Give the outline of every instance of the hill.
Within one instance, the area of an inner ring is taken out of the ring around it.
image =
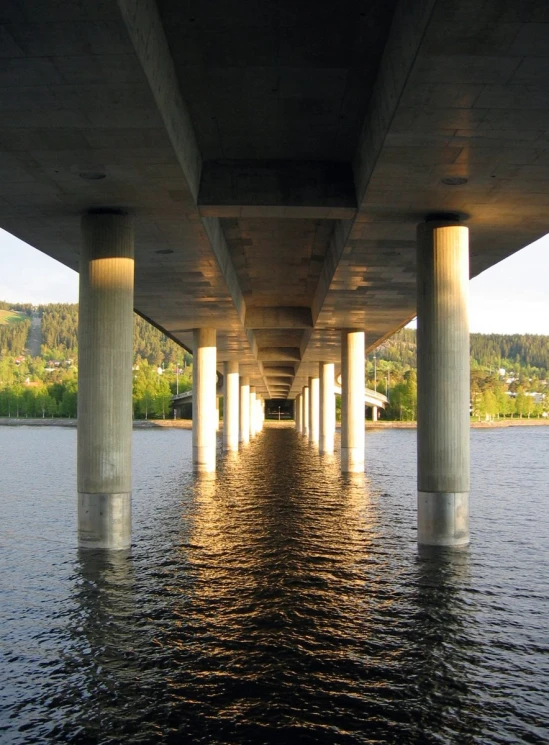
[[[75,416],[77,403],[78,327],[78,304],[53,304],[34,307],[27,304],[11,304],[0,301],[0,416]],[[527,335],[493,335],[471,334],[471,403],[473,415],[478,417],[543,415],[547,407],[547,372],[549,368],[549,336]],[[171,394],[191,388],[192,356],[136,314],[134,320],[134,413],[136,417],[168,416]],[[368,386],[388,395],[391,404],[382,417],[396,419],[415,419],[417,402],[416,361],[416,330],[403,328],[367,357],[365,374]]]

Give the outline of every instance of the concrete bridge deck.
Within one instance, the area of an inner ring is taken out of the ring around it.
[[[217,329],[218,362],[237,360],[263,397],[296,395],[320,360],[340,361],[339,327],[365,328],[369,350],[415,315],[415,226],[430,212],[456,213],[470,226],[471,275],[475,275],[546,233],[549,184],[549,8],[542,1],[390,0],[303,3],[235,2],[229,10],[221,0],[118,0],[59,3],[54,0],[3,3],[2,24],[0,226],[77,270],[81,243],[79,215],[91,208],[120,207],[135,215],[135,309],[190,349],[192,328],[210,325]]]

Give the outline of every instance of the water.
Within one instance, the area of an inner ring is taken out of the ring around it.
[[[266,430],[247,450],[235,457],[222,456],[216,481],[190,476],[191,433],[178,430],[137,431],[134,436],[134,546],[130,555],[77,554],[75,539],[75,431],[55,428],[0,428],[0,502],[2,516],[0,566],[0,742],[5,743],[224,743],[547,743],[549,739],[549,563],[547,518],[549,427],[472,431],[472,545],[467,551],[417,553],[415,541],[415,431],[370,431],[366,437],[368,478],[342,478],[336,458],[321,457],[291,430]]]

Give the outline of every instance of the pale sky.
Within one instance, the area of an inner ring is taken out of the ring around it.
[[[529,333],[549,335],[549,234],[496,265],[471,281],[471,304],[470,309],[471,331],[486,333]],[[38,304],[54,302],[78,302],[78,274],[0,229],[0,300]]]

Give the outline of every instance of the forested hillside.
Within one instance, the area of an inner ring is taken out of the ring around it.
[[[547,372],[549,368],[549,336],[535,335],[487,335],[475,333],[471,335],[471,414],[478,419],[516,416],[520,417],[543,416],[549,408],[547,380]],[[415,329],[402,329],[389,339],[367,358],[367,384],[384,393],[389,389],[390,407],[385,414],[394,419],[415,420],[417,413],[416,334]]]
[[[29,417],[63,416],[72,417],[77,415],[78,304],[49,304],[34,308],[30,305],[0,302],[0,416]],[[188,390],[191,386],[192,356],[135,313],[134,318],[134,350],[133,385],[134,413],[135,417],[164,417],[169,415],[169,403],[174,392]],[[32,317],[40,317],[41,348],[39,356],[32,357],[27,347]]]
[[[77,304],[51,304],[34,308],[30,305],[0,302],[0,416],[76,416],[78,348],[77,338],[78,308]],[[504,416],[543,416],[548,409],[547,390],[547,371],[549,367],[549,336],[523,335],[493,335],[471,334],[471,413],[476,418],[490,418]],[[169,415],[169,403],[173,393],[190,389],[193,357],[139,316],[134,315],[134,416],[139,417],[164,417]],[[417,411],[416,332],[412,329],[402,329],[369,355],[366,364],[367,385],[389,395],[390,405],[381,417],[396,419],[415,419]],[[33,332],[41,331],[40,356],[32,357],[27,348],[32,318],[35,325]],[[40,331],[36,326],[40,316]]]

